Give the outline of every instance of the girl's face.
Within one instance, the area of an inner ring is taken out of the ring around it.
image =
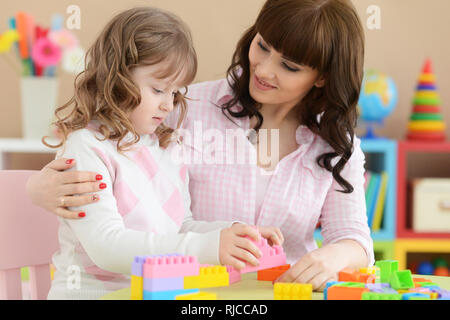
[[[142,135],[154,133],[157,128],[174,108],[174,97],[176,93],[180,88],[177,84],[167,79],[159,79],[155,76],[161,69],[162,63],[154,65],[136,67],[132,72],[132,79],[136,85],[140,88],[141,99],[141,103],[130,113],[129,118],[137,134]]]
[[[300,65],[286,58],[280,53],[276,51],[268,44],[264,40],[258,32],[252,42],[249,51],[250,73],[250,79],[249,88],[250,94],[255,101],[264,105],[274,105],[278,108],[285,108],[287,112],[294,107],[297,103],[303,99],[313,86],[322,87],[324,84],[324,78],[319,76],[319,72],[316,70],[304,65]]]

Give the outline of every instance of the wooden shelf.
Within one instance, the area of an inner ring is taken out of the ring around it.
[[[407,157],[409,153],[417,152],[422,153],[450,153],[450,142],[443,142],[439,143],[433,142],[424,142],[399,141],[398,146],[397,185],[397,238],[410,238],[427,239],[450,238],[450,233],[415,232],[412,228],[407,226],[407,218],[408,214],[407,209],[408,198],[407,189],[408,178],[407,174],[408,166]]]

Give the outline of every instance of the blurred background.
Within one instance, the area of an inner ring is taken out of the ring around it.
[[[450,136],[450,38],[450,0],[353,0],[365,28],[366,44],[365,69],[373,78],[362,93],[365,99],[361,111],[365,114],[373,105],[378,114],[361,119],[357,134],[364,137],[368,125],[372,125],[376,135],[385,139],[368,139],[362,144],[367,157],[366,190],[368,209],[372,206],[374,222],[373,234],[376,241],[377,258],[398,259],[403,265],[417,268],[420,263],[434,261],[434,268],[449,262],[450,244],[450,198],[450,146],[448,141]],[[80,47],[86,50],[113,15],[121,11],[135,6],[150,5],[166,9],[178,14],[191,28],[199,59],[199,71],[195,82],[219,79],[224,77],[236,44],[244,30],[252,25],[265,0],[156,0],[148,1],[126,0],[111,1],[101,0],[44,0],[38,1],[17,0],[0,2],[0,34],[8,29],[10,19],[22,11],[33,17],[36,24],[50,28],[54,14],[62,14],[64,26],[71,14],[66,11],[72,4],[80,8],[80,29],[71,30]],[[35,142],[26,139],[23,116],[23,100],[34,99],[21,85],[21,77],[11,64],[22,67],[17,48],[13,47],[9,52],[0,53],[0,147],[2,168],[11,169],[40,169],[54,157]],[[427,139],[417,142],[406,140],[409,130],[418,130],[410,122],[421,117],[412,118],[412,113],[421,113],[414,108],[426,104],[435,106],[437,123],[430,124],[444,137],[434,141]],[[59,65],[50,73],[56,81],[56,100],[59,107],[72,97],[74,75]],[[374,17],[374,12],[369,10],[374,4],[379,10],[379,29],[367,26]],[[419,87],[422,80],[428,92],[422,94]],[[425,205],[426,209],[414,215],[414,209]],[[432,225],[424,226],[424,220],[433,221]],[[371,88],[379,92],[378,96],[370,92]],[[385,101],[386,105],[380,104],[380,95]],[[417,184],[422,188],[414,193]],[[316,239],[321,240],[319,232]]]

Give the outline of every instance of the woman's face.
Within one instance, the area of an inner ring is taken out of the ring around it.
[[[297,64],[284,57],[283,55],[273,49],[269,44],[265,42],[261,35],[258,33],[253,40],[249,50],[250,72],[250,79],[249,88],[250,94],[255,101],[264,105],[272,105],[278,108],[282,107],[288,110],[292,109],[297,103],[303,99],[313,86],[322,87],[324,84],[324,79],[320,76],[318,71],[307,66]]]

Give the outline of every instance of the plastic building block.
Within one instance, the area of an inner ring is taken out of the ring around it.
[[[144,278],[144,285],[143,289],[147,291],[168,291],[185,289],[184,286],[184,278],[182,277],[179,277],[175,278]]]
[[[193,276],[184,276],[184,289],[207,288],[225,286],[229,286],[229,275],[227,271],[225,266],[209,266],[205,267],[200,267],[199,275]]]
[[[240,282],[242,277],[241,278],[241,273],[236,269],[230,266],[226,266],[226,269],[229,275],[229,284],[234,284],[232,283]]]
[[[286,256],[282,247],[278,245],[273,246],[273,247],[268,244],[267,240],[260,235],[259,237],[259,241],[250,240],[256,244],[256,245],[260,250],[263,256],[259,260],[259,265],[255,266],[248,264],[242,269],[240,271],[241,274],[245,273],[254,272],[260,270],[268,269],[286,264]]]
[[[375,293],[392,294],[397,294],[398,292],[392,288],[391,288],[389,284],[385,283],[378,283],[374,284],[368,283],[370,284],[366,284],[366,289],[367,287],[370,291],[371,292]]]
[[[323,293],[324,295],[324,300],[327,300],[327,292],[330,287],[334,285],[340,283],[337,281],[329,281],[331,282],[327,282],[326,285],[326,286]]]
[[[132,261],[131,276],[131,283],[130,287],[131,291],[131,297],[130,295],[131,300],[143,300],[143,267],[145,260],[146,257],[142,256],[135,256],[133,263]]]
[[[355,287],[347,287],[340,285],[334,285],[329,288],[328,287],[327,296],[327,300],[361,300],[362,296],[362,294],[370,291],[367,288],[354,286]]]
[[[376,272],[380,269],[376,267],[370,267],[368,268],[360,268],[359,272],[363,274],[376,275]]]
[[[380,282],[382,283],[386,283],[390,282],[391,275],[396,271],[398,271],[398,261],[392,260],[381,260],[383,261],[378,261],[376,262],[376,266],[380,268]]]
[[[184,294],[193,293],[198,293],[200,289],[190,289],[186,290],[181,290],[161,291],[148,291],[144,290],[143,293],[143,300],[175,300],[176,296]]]
[[[431,300],[430,295],[421,293],[406,293],[402,295],[402,300]]]
[[[384,293],[368,292],[364,292],[362,295],[362,300],[402,300],[402,295],[397,293]]]
[[[274,284],[274,300],[312,300],[312,284],[290,283],[282,283],[278,282]]]
[[[176,296],[176,299],[174,300],[217,300],[217,294],[213,293],[201,292],[197,292],[199,293],[184,294]]]
[[[192,256],[184,256],[176,254],[172,255],[158,256],[147,257],[144,264],[143,269],[143,274],[144,278],[169,278],[190,276],[199,275],[199,269],[200,265],[198,262],[196,257]]]
[[[339,281],[348,282],[358,282],[359,274],[359,272],[352,269],[349,269],[348,268],[341,270],[338,274],[338,279]]]
[[[414,283],[412,279],[411,271],[409,270],[404,270],[400,271],[396,271],[391,275],[390,286],[396,290],[402,290],[414,288]]]
[[[257,273],[257,280],[264,281],[273,281],[275,280],[290,268],[290,263],[286,265],[280,266],[273,268],[263,270],[259,270]]]
[[[340,282],[334,285],[336,286],[345,287],[360,288],[364,288],[367,286],[363,283],[355,282]]]

